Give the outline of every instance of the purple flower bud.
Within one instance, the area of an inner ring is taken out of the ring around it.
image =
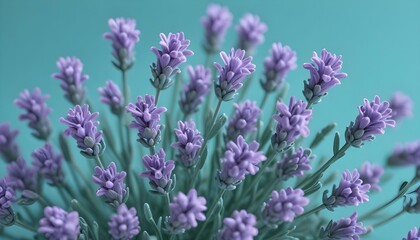
[[[149,148],[155,145],[160,142],[161,125],[160,124],[160,114],[168,110],[164,107],[156,107],[155,102],[154,96],[149,95],[145,95],[144,99],[139,96],[135,104],[129,103],[125,111],[130,112],[134,119],[130,125],[130,128],[138,129],[138,141],[144,146]]]
[[[304,88],[303,93],[308,103],[315,104],[321,101],[321,98],[326,95],[328,90],[337,85],[341,84],[340,79],[343,79],[347,77],[347,74],[340,72],[342,66],[341,55],[337,56],[329,52],[324,48],[321,53],[321,57],[318,56],[316,52],[313,52],[312,63],[306,63],[302,66],[310,71],[310,79],[304,82]]]
[[[369,197],[367,194],[371,188],[370,184],[364,184],[362,180],[360,179],[360,175],[357,169],[355,169],[351,173],[348,169],[342,174],[342,178],[338,187],[334,186],[330,197],[327,197],[328,191],[327,189],[323,195],[323,203],[328,210],[333,211],[335,207],[340,206],[357,206],[361,203],[369,201]]]
[[[419,240],[420,238],[420,230],[416,227],[415,227],[409,231],[406,238],[403,238],[403,240]]]
[[[111,112],[118,116],[122,114],[124,109],[124,101],[119,88],[113,81],[110,80],[106,82],[106,86],[104,87],[98,88],[98,90],[101,96],[101,102],[105,103],[106,104],[110,106]]]
[[[95,167],[95,171],[93,177],[92,175],[93,182],[97,184],[99,188],[96,193],[97,196],[103,198],[105,202],[115,207],[116,207],[124,202],[128,192],[126,186],[124,182],[126,176],[126,172],[122,171],[118,173],[115,163],[111,162],[105,170],[97,166]]]
[[[310,163],[314,157],[310,155],[312,154],[310,149],[304,149],[300,147],[293,152],[293,153],[286,156],[280,161],[278,162],[277,167],[277,175],[281,180],[285,181],[293,177],[298,177],[303,176],[305,172],[311,170],[312,168],[310,165]]]
[[[392,109],[392,120],[393,118],[396,122],[397,121],[404,118],[412,116],[413,102],[411,98],[407,95],[406,95],[401,92],[395,92],[391,98],[389,107]]]
[[[283,46],[280,42],[278,43],[273,43],[272,47],[270,51],[271,55],[265,58],[264,65],[264,71],[265,81],[261,80],[261,85],[263,89],[267,92],[272,92],[279,89],[282,85],[289,71],[293,70],[297,68],[296,61],[296,53],[287,45]]]
[[[117,213],[111,216],[111,218],[108,223],[109,228],[109,232],[114,240],[118,240],[131,239],[139,234],[140,230],[139,221],[137,214],[136,209],[132,207],[129,210],[125,204],[121,204],[117,209]]]
[[[361,222],[357,222],[357,212],[355,212],[348,218],[342,218],[336,222],[331,220],[325,228],[323,227],[321,228],[319,237],[322,240],[347,239],[356,240],[360,239],[359,235],[366,234],[367,230]]]
[[[47,142],[44,146],[34,151],[31,155],[33,159],[33,164],[37,171],[43,175],[48,184],[55,186],[58,186],[62,184],[64,179],[64,174],[62,166],[62,156],[59,154],[55,154],[52,145]]]
[[[24,190],[28,190],[32,191],[37,192],[38,189],[36,176],[36,169],[27,166],[25,161],[22,157],[18,157],[16,161],[10,163],[7,167],[8,174],[6,177],[8,184],[16,190],[22,191]]]
[[[16,137],[18,134],[18,130],[12,130],[9,124],[7,123],[0,123],[0,154],[8,163],[12,162],[16,160],[20,154],[19,152],[19,148],[15,141]]]
[[[255,132],[261,112],[260,108],[257,106],[256,102],[252,102],[248,100],[240,104],[234,103],[235,111],[234,115],[229,122],[227,127],[226,140],[232,140],[237,139],[238,136],[241,135],[245,137],[250,133]]]
[[[277,123],[275,132],[271,139],[272,146],[275,151],[281,152],[288,149],[292,146],[294,142],[299,136],[306,137],[308,136],[310,131],[308,127],[309,121],[312,116],[312,110],[306,108],[307,104],[300,100],[296,101],[294,97],[290,98],[289,106],[282,102],[278,101],[277,106],[278,114],[273,116],[273,118]]]
[[[224,64],[223,66],[218,63],[214,63],[214,65],[217,69],[219,73],[218,79],[215,85],[215,92],[219,100],[228,101],[232,99],[237,95],[237,91],[241,88],[246,77],[252,73],[255,69],[255,65],[251,63],[252,59],[250,56],[246,57],[245,55],[245,51],[240,49],[235,50],[233,47],[228,55],[224,50],[220,54]]]
[[[351,122],[349,126],[347,127],[345,137],[346,135],[346,141],[355,147],[361,147],[365,141],[373,141],[375,135],[380,134],[384,134],[384,130],[387,126],[394,127],[396,122],[392,118],[392,110],[389,106],[389,103],[385,101],[381,102],[379,96],[375,96],[374,100],[370,103],[368,99],[364,99],[364,105],[358,107],[359,111],[359,114],[356,118],[355,122]]]
[[[109,19],[108,23],[111,31],[104,34],[104,38],[112,41],[112,46],[113,50],[112,54],[117,61],[118,62],[113,62],[116,67],[123,71],[128,70],[133,64],[135,60],[134,51],[135,43],[139,42],[139,38],[140,32],[136,27],[136,21],[133,19],[115,18],[117,19]]]
[[[205,40],[203,45],[206,51],[210,54],[216,53],[219,49],[224,40],[227,29],[231,26],[233,16],[232,15],[228,8],[217,4],[210,4],[207,9],[207,15],[201,18],[201,22],[204,28],[205,32]]]
[[[381,191],[381,187],[379,185],[381,176],[383,175],[384,171],[383,167],[379,165],[375,164],[371,164],[370,162],[366,161],[361,167],[359,171],[360,175],[360,179],[362,180],[364,184],[370,184],[372,190],[377,191],[377,192]]]
[[[82,104],[84,102],[85,96],[86,91],[82,83],[89,79],[88,75],[82,73],[83,69],[83,64],[78,58],[74,57],[64,57],[66,58],[61,57],[57,62],[57,66],[60,72],[58,73],[53,73],[52,77],[61,81],[60,85],[65,94],[67,100],[74,105]]]
[[[71,240],[77,240],[80,233],[79,213],[75,211],[69,212],[69,213],[64,210],[56,206],[50,207],[49,206],[44,209],[44,217],[39,221],[40,227],[38,228],[38,232],[43,235],[47,238],[51,240],[64,240],[62,239]]]
[[[89,105],[85,104],[83,106],[77,105],[72,109],[69,109],[68,113],[66,118],[60,118],[60,122],[61,122],[69,127],[63,132],[67,136],[71,136],[77,141],[77,145],[80,150],[81,148],[81,154],[88,158],[92,158],[99,155],[104,151],[105,147],[102,137],[102,131],[98,131],[97,126],[99,125],[99,121],[96,119],[99,114],[98,112],[91,113],[89,110]]]
[[[14,189],[9,184],[6,179],[2,179],[1,181],[0,179],[0,224],[5,226],[9,226],[14,225],[16,216],[12,208],[12,205],[16,198]]]
[[[42,95],[40,88],[35,88],[33,92],[31,92],[26,89],[20,94],[20,98],[15,100],[15,104],[26,112],[22,114],[19,117],[20,120],[28,121],[28,125],[33,131],[32,135],[37,138],[43,140],[47,140],[51,133],[51,125],[48,116],[51,110],[46,104],[46,100],[49,99],[49,95]]]
[[[218,236],[218,240],[253,240],[258,234],[258,230],[256,227],[256,216],[243,210],[238,211],[234,210],[231,217],[228,217],[223,220],[223,228],[219,232]]]
[[[194,166],[198,160],[198,153],[202,146],[203,138],[200,133],[196,128],[195,123],[192,121],[185,122],[179,121],[178,124],[178,128],[174,130],[178,142],[173,143],[171,146],[177,150],[178,154],[177,156],[179,160],[186,168]]]
[[[415,195],[416,200],[414,202],[412,198],[410,198],[407,202],[407,198],[405,198],[404,204],[404,208],[406,212],[411,213],[420,213],[420,187],[419,187],[414,191],[410,193],[414,193],[416,196]]]
[[[246,51],[248,55],[253,55],[257,46],[264,42],[264,34],[267,30],[267,25],[260,20],[259,16],[250,14],[245,14],[240,20],[240,24],[235,28],[238,33],[238,48],[242,49]]]
[[[186,62],[188,56],[192,56],[194,54],[192,50],[187,49],[190,44],[190,40],[184,38],[184,32],[174,33],[176,34],[169,33],[167,37],[164,33],[159,34],[161,39],[160,43],[161,49],[155,48],[157,47],[152,47],[151,50],[157,57],[157,61],[150,66],[153,77],[150,80],[153,86],[157,89],[161,90],[165,89],[169,87],[174,83],[173,76],[176,74],[181,72],[179,68],[178,68],[182,63]]]
[[[175,167],[174,161],[170,160],[166,161],[165,158],[165,153],[163,149],[160,149],[158,153],[154,155],[146,155],[143,157],[143,161],[146,171],[140,174],[141,177],[149,179],[149,183],[153,190],[159,193],[164,194],[170,192],[172,183],[171,174]]]
[[[210,87],[212,83],[211,78],[211,72],[209,68],[206,68],[202,65],[197,65],[194,69],[191,65],[187,68],[189,76],[190,82],[184,85],[179,101],[179,105],[182,112],[187,116],[192,114],[198,111],[198,107],[204,100],[205,96],[209,93]]]
[[[388,158],[388,165],[395,166],[404,166],[413,165],[417,167],[420,167],[420,141],[418,140],[407,144],[399,144],[394,148],[393,152]]]
[[[187,195],[181,192],[174,196],[172,201],[169,206],[170,208],[170,216],[166,220],[166,227],[168,231],[172,234],[178,234],[182,233],[186,230],[197,227],[198,223],[197,221],[205,221],[206,217],[203,211],[207,210],[205,198],[197,195],[197,191],[194,189],[190,189]]]
[[[265,157],[262,151],[258,151],[259,145],[255,140],[248,145],[242,136],[238,136],[237,140],[236,142],[230,141],[228,142],[226,147],[227,149],[221,163],[221,169],[218,173],[218,178],[219,187],[223,189],[231,190],[235,189],[238,184],[245,179],[245,175],[251,174],[253,175],[257,173],[259,169],[257,165],[261,162],[266,160],[266,155]]]

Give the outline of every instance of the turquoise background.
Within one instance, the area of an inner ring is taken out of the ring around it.
[[[402,122],[394,129],[387,129],[386,134],[367,144],[361,149],[350,149],[347,155],[331,170],[341,172],[345,169],[359,167],[363,161],[367,160],[383,164],[396,142],[406,142],[418,139],[419,129],[420,97],[418,93],[420,85],[419,73],[420,59],[420,1],[414,0],[396,1],[384,0],[321,1],[235,0],[220,2],[229,7],[234,15],[233,25],[237,24],[241,16],[247,12],[258,14],[268,26],[265,43],[258,48],[254,61],[257,65],[256,76],[260,76],[263,68],[262,62],[273,42],[278,41],[288,45],[297,52],[299,68],[289,74],[287,80],[291,86],[289,94],[302,98],[303,79],[308,78],[309,73],[300,66],[309,61],[313,51],[319,51],[323,48],[343,56],[343,71],[349,74],[339,87],[334,88],[322,102],[314,107],[314,116],[311,122],[312,138],[317,130],[331,122],[337,122],[337,129],[342,135],[348,123],[357,115],[357,106],[361,104],[364,97],[372,99],[376,94],[387,100],[395,90],[400,90],[411,96],[415,102],[414,116]],[[158,45],[159,33],[183,31],[191,41],[191,48],[196,54],[188,60],[188,64],[203,63],[205,57],[201,49],[203,32],[199,19],[204,14],[209,1],[80,1],[62,1],[52,0],[38,1],[0,0],[0,121],[8,121],[21,132],[18,138],[24,156],[28,161],[32,150],[41,146],[41,142],[31,138],[26,123],[17,121],[20,110],[14,106],[13,101],[23,89],[39,86],[43,92],[51,95],[48,105],[54,109],[50,117],[56,131],[64,128],[57,119],[66,113],[70,105],[64,100],[58,81],[51,78],[51,74],[56,71],[55,62],[60,56],[75,55],[84,62],[84,72],[91,76],[87,83],[89,97],[99,106],[97,88],[110,78],[120,83],[120,74],[111,66],[111,44],[101,37],[108,30],[107,19],[121,16],[135,18],[141,31],[140,42],[136,47],[136,64],[128,74],[132,101],[136,96],[154,92],[149,82],[150,73],[149,66],[156,58],[148,48]],[[375,231],[365,239],[400,239],[420,221],[419,215],[405,215]],[[412,179],[413,169],[391,169],[387,172],[394,177],[384,184],[382,193],[371,193],[371,201],[360,208],[364,212],[394,195],[402,181]],[[314,153],[319,156],[331,155],[332,135]],[[356,209],[351,207],[323,213],[333,219],[348,215]],[[231,26],[222,49],[227,50],[236,43],[236,33]],[[263,95],[255,78],[252,85],[259,91],[253,91],[248,97],[259,102]],[[168,104],[173,98],[169,90],[162,93],[162,104]],[[268,118],[274,103],[272,98],[264,117]],[[398,202],[388,212],[393,213],[401,209]],[[5,175],[5,164],[0,162],[0,175]],[[223,110],[230,112],[231,103],[226,103]],[[101,107],[102,113],[106,113],[107,108]]]

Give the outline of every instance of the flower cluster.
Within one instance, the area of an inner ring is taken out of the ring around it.
[[[8,174],[6,177],[9,186],[13,187],[15,191],[16,190],[22,191],[22,197],[32,198],[29,196],[24,194],[26,190],[37,192],[38,188],[37,175],[36,169],[26,165],[26,161],[20,156],[17,160],[11,163],[7,167]]]
[[[232,213],[232,217],[228,217],[223,220],[223,228],[219,231],[218,238],[220,240],[251,240],[258,235],[258,230],[256,227],[256,216],[243,210],[236,210]]]
[[[137,212],[135,208],[128,209],[125,204],[121,204],[117,209],[117,211],[111,218],[108,223],[109,228],[109,232],[113,239],[120,240],[127,239],[131,239],[140,233],[140,228],[139,224],[140,224],[139,220],[137,216]]]
[[[177,156],[181,164],[186,167],[191,167],[195,165],[198,160],[198,154],[202,146],[203,139],[200,133],[196,128],[194,121],[185,122],[179,121],[178,124],[178,128],[174,130],[178,142],[173,143],[171,146],[177,150],[178,154]]]
[[[259,45],[264,42],[264,34],[267,30],[266,24],[261,21],[259,16],[254,15],[250,14],[245,14],[240,20],[240,22],[236,29],[238,33],[238,48],[245,50],[249,55],[252,55],[257,47]]]
[[[4,225],[5,226],[9,226],[13,224],[15,220],[14,212],[12,208],[12,205],[16,198],[14,189],[12,188],[6,179],[2,179],[1,181],[0,179],[0,224]]]
[[[58,186],[62,184],[64,179],[64,174],[62,166],[62,156],[55,153],[51,144],[47,143],[44,146],[34,151],[31,155],[33,159],[33,164],[39,173],[41,173],[44,178],[47,182],[47,183],[51,185]]]
[[[413,165],[419,168],[420,164],[420,141],[416,141],[406,144],[399,144],[394,148],[393,152],[388,158],[388,165],[395,166],[402,166]]]
[[[19,152],[19,148],[15,141],[16,138],[18,134],[18,130],[12,130],[9,124],[5,123],[0,123],[0,155],[4,158],[6,162],[10,162],[15,161],[20,154]]]
[[[207,15],[201,18],[201,22],[204,28],[205,32],[204,49],[210,54],[216,53],[220,48],[221,43],[222,45],[227,30],[230,26],[233,18],[232,14],[227,7],[215,4],[210,4],[207,9]]]
[[[103,169],[100,167],[95,167],[95,171],[92,177],[93,182],[97,184],[99,188],[96,193],[97,196],[103,198],[105,202],[115,207],[120,205],[125,202],[128,194],[128,191],[124,182],[127,174],[124,171],[118,172],[115,163],[111,162],[107,168]]]
[[[346,239],[359,240],[361,235],[366,233],[367,229],[363,225],[361,222],[357,222],[357,213],[355,212],[348,218],[343,218],[337,221],[330,221],[326,227],[322,227],[319,236],[319,238],[323,240],[342,239]]]
[[[174,161],[170,160],[166,161],[165,158],[166,155],[163,149],[160,149],[159,152],[153,155],[145,155],[143,158],[143,163],[146,169],[146,172],[141,173],[141,177],[149,179],[149,183],[152,188],[154,192],[158,193],[163,194],[167,193],[171,191],[172,182],[171,175],[175,167]]]
[[[119,88],[113,81],[107,81],[105,87],[98,88],[98,90],[101,96],[101,102],[105,103],[105,104],[109,105],[111,112],[118,116],[122,114],[124,110],[124,101]]]
[[[401,92],[395,92],[392,97],[389,103],[390,104],[389,106],[392,110],[392,119],[396,120],[397,121],[404,118],[412,116],[413,102],[411,98]]]
[[[381,191],[381,187],[379,186],[380,180],[384,172],[384,170],[382,166],[376,164],[372,164],[369,162],[365,162],[360,168],[359,172],[360,174],[360,178],[363,182],[365,184],[370,184],[372,190],[377,191],[377,192]]]
[[[235,111],[234,115],[233,115],[228,124],[226,134],[226,140],[232,140],[236,139],[240,135],[246,137],[250,133],[255,132],[257,129],[258,120],[260,116],[261,112],[260,108],[259,108],[256,103],[248,100],[240,104],[234,103]]]
[[[420,239],[420,232],[419,228],[415,227],[409,231],[406,238],[403,238],[403,240],[416,240]]]
[[[39,222],[40,228],[39,226],[38,232],[43,235],[47,238],[53,240],[61,240],[65,239],[70,240],[77,240],[80,232],[79,214],[75,211],[69,213],[64,210],[56,206],[50,207],[49,206],[44,209],[44,216]]]
[[[310,165],[311,160],[314,158],[311,154],[311,149],[303,149],[302,147],[298,147],[292,154],[286,156],[278,162],[277,167],[277,173],[278,177],[284,181],[288,180],[288,179],[296,176],[297,177],[303,176],[305,172],[311,170],[312,168]]]

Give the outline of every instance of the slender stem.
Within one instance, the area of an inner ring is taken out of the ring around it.
[[[26,206],[24,207],[23,208],[25,212],[28,216],[32,222],[36,222],[37,221],[35,217],[31,211]]]
[[[126,74],[126,70],[123,70],[121,71],[122,73],[123,88],[124,94],[124,106],[127,106],[129,101],[129,93],[127,79]],[[128,148],[128,152],[126,156],[129,159],[124,159],[129,162],[131,161],[132,154],[131,139],[130,130],[128,124],[126,124],[126,144]],[[128,118],[126,117],[125,118],[128,123]],[[124,115],[126,116],[128,115]]]
[[[15,225],[16,225],[27,230],[32,232],[37,233],[37,230],[32,226],[28,224],[23,222],[19,219],[17,219],[19,218],[15,219]]]
[[[322,204],[318,206],[308,211],[307,211],[300,215],[295,218],[294,221],[295,221],[302,218],[306,217],[312,214],[317,213],[325,208],[325,206],[326,205]]]
[[[125,146],[126,146],[124,138],[123,127],[123,117],[122,115],[118,117],[118,132],[120,140],[121,146],[121,157],[122,155],[121,163],[124,167],[125,169],[127,159],[126,155]],[[126,168],[125,170],[127,170]]]
[[[396,218],[403,214],[405,212],[403,208],[402,210],[395,214],[383,220],[378,222],[378,223],[372,225],[372,228],[376,228]]]
[[[149,148],[150,152],[151,155],[155,155],[156,151],[155,153],[155,147],[153,146]]]
[[[95,155],[95,158],[97,162],[100,167],[100,168],[104,169],[104,167],[100,158],[99,155]]]
[[[50,206],[48,205],[52,206],[52,203],[49,202],[44,198],[40,195],[38,193],[38,199],[40,204],[44,206],[42,207]]]
[[[205,222],[204,223],[201,227],[195,239],[202,239],[200,238],[204,230],[211,220],[214,213],[216,209],[217,203],[222,199],[224,194],[226,190],[224,188],[223,190],[219,190],[219,191],[216,197],[208,211],[208,215]]]
[[[155,100],[155,104],[157,107],[158,103],[161,90],[158,88],[156,89]]]
[[[260,105],[260,109],[264,109],[263,108],[268,98],[268,94],[269,93],[265,92],[261,103]]]
[[[310,109],[313,103],[311,102],[313,101],[309,101],[307,105],[306,109]]]
[[[169,193],[166,193],[165,196],[165,201],[168,208],[168,213],[170,210],[170,198]]]
[[[59,194],[65,205],[66,203],[66,205],[69,204],[70,201],[68,197],[66,197],[66,193],[64,192],[62,187],[58,186],[57,189],[59,192]]]
[[[153,220],[155,219],[151,219],[152,227],[154,228],[155,232],[158,236],[158,240],[162,240],[164,239],[162,235],[161,231],[158,227],[155,221]]]

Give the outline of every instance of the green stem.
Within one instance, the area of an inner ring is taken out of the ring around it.
[[[405,212],[403,208],[402,210],[395,214],[383,220],[378,222],[378,223],[372,225],[372,228],[376,228],[396,218],[403,214]]]
[[[201,227],[195,239],[203,239],[201,238],[200,238],[203,232],[206,228],[206,227],[211,221],[213,215],[216,209],[217,203],[222,199],[224,194],[226,190],[224,188],[223,190],[219,190],[219,191],[216,197],[208,211],[208,215],[205,222],[204,223]]]
[[[131,139],[130,130],[128,124],[129,121],[127,117],[127,114],[124,115],[126,116],[125,118],[127,122],[126,127],[126,144],[128,148],[128,152],[126,156],[127,157],[126,161],[130,162],[132,157],[132,152]],[[129,93],[127,79],[125,70],[122,70],[123,92],[124,90],[124,106],[127,106],[129,101]],[[157,102],[156,100],[156,104],[157,106]]]
[[[155,104],[157,107],[158,103],[161,90],[157,88],[156,90],[155,99]]]
[[[262,110],[268,98],[268,94],[269,93],[265,92],[261,103],[260,105],[260,109]]]
[[[123,129],[123,117],[122,115],[118,117],[118,132],[120,140],[121,146],[121,151],[120,155],[122,156],[121,163],[124,168],[126,168],[126,163],[127,160],[125,148],[126,144],[125,143]],[[126,170],[128,169],[124,169]]]
[[[50,206],[54,205],[53,204],[49,202],[44,198],[40,195],[38,193],[38,199],[40,204],[44,206],[42,207]]]
[[[166,193],[165,196],[165,201],[168,208],[168,212],[170,212],[170,198],[169,193]]]
[[[155,232],[158,236],[158,240],[162,240],[164,239],[162,235],[161,231],[154,220],[155,219],[151,219],[152,227],[154,228]]]
[[[155,153],[155,147],[153,146],[151,147],[149,147],[150,153],[151,155],[155,155],[156,151]]]
[[[299,219],[304,218],[312,214],[317,213],[325,208],[325,206],[326,205],[322,204],[318,206],[308,211],[307,211],[300,215],[295,218],[294,221],[298,220]]]
[[[36,229],[30,225],[21,221],[21,220],[17,218],[16,220],[15,218],[15,225],[16,225],[27,230],[32,232],[37,233],[37,229]]]
[[[99,167],[100,165],[100,168],[104,169],[104,167],[100,158],[99,155],[95,155],[95,158],[98,164]]]

